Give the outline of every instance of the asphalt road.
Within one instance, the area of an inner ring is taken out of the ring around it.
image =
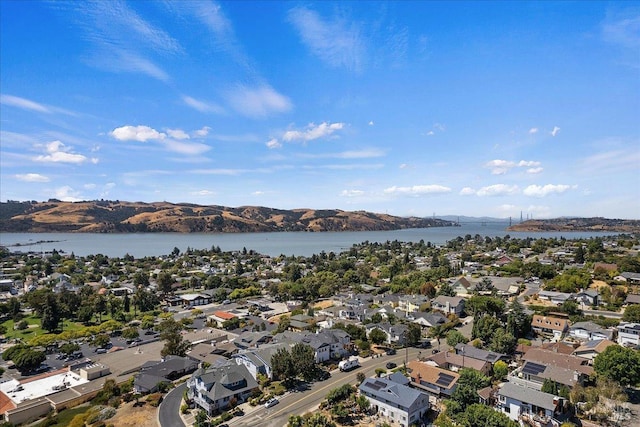
[[[167,393],[159,407],[158,416],[159,425],[162,427],[186,427],[182,420],[179,412],[183,394],[186,387],[186,383],[183,383]]]
[[[355,385],[357,381],[357,373],[362,372],[368,377],[375,376],[375,368],[385,368],[386,363],[391,361],[400,366],[405,362],[405,349],[399,349],[396,355],[376,358],[365,360],[359,368],[346,372],[334,371],[328,380],[304,385],[308,388],[302,391],[290,392],[279,398],[280,404],[268,409],[261,405],[248,412],[243,416],[234,418],[227,423],[232,427],[252,427],[256,426],[273,427],[280,427],[287,424],[290,415],[303,414],[316,408],[325,398],[329,391],[342,385],[349,383]],[[408,361],[416,359],[421,351],[431,354],[431,349],[408,348]]]

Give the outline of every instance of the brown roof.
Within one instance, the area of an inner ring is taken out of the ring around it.
[[[593,368],[587,365],[588,361],[583,358],[553,351],[546,350],[541,348],[532,348],[523,356],[522,360],[538,363],[545,365],[549,365],[567,369],[579,371],[589,375],[593,372]]]
[[[4,414],[8,411],[16,408],[16,406],[13,402],[4,392],[0,391],[0,414]]]
[[[456,354],[452,352],[442,351],[444,352],[438,352],[423,359],[427,361],[431,360],[434,362],[440,367],[447,369],[451,365],[460,367],[471,368],[480,371],[484,369],[488,362]]]
[[[224,311],[216,311],[215,313],[214,311],[214,316],[219,318],[222,319],[228,320],[232,319],[236,317],[234,314]]]
[[[449,384],[449,387],[441,387],[447,389],[451,389],[456,385],[460,375],[451,371],[432,366],[426,363],[415,360],[408,363],[407,367],[411,370],[411,380],[416,384],[420,384],[420,381],[424,381],[435,385],[439,378],[440,374],[448,375],[454,378]]]
[[[555,317],[538,315],[537,314],[533,316],[532,323],[532,327],[535,328],[537,327],[540,328],[548,329],[560,331],[565,331],[568,327],[569,320]]]
[[[612,345],[616,345],[616,343],[607,339],[602,339],[598,344],[594,346],[589,344],[589,342],[586,343],[577,348],[574,352],[574,354],[584,352],[594,351],[599,354],[603,352],[606,348]]]
[[[551,351],[558,353],[567,354],[572,354],[575,348],[574,346],[560,342],[554,342],[552,343],[543,343],[541,347],[543,349]]]

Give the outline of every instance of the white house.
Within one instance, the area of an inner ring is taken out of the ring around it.
[[[199,407],[211,415],[228,409],[236,404],[243,403],[258,387],[257,383],[244,365],[235,365],[231,364],[220,367],[212,368],[208,370],[200,369],[193,374],[187,381],[187,396]]]
[[[586,341],[601,339],[606,339],[611,340],[613,337],[613,331],[603,328],[599,325],[598,325],[593,322],[588,321],[584,322],[578,322],[572,325],[569,329],[569,335],[577,340]]]
[[[545,427],[554,425],[555,415],[561,411],[563,404],[563,399],[554,395],[511,383],[507,382],[502,386],[498,392],[498,408],[511,419],[515,421],[526,419],[537,422],[541,426]]]
[[[432,309],[441,311],[447,314],[455,314],[460,317],[464,309],[464,299],[460,297],[453,297],[440,295],[432,301]]]
[[[408,386],[409,380],[401,374],[397,373],[385,378],[366,378],[359,387],[360,393],[368,398],[371,404],[371,409],[380,416],[405,427],[413,424],[417,424],[428,411],[430,406],[428,395]]]
[[[618,344],[629,347],[640,347],[640,323],[621,323],[618,327],[618,338],[617,340]]]

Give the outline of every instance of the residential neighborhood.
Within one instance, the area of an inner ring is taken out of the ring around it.
[[[137,402],[158,402],[159,425],[304,425],[312,417],[325,417],[327,423],[402,426],[480,425],[468,420],[493,419],[496,426],[632,425],[640,414],[636,392],[640,379],[640,284],[632,273],[640,272],[639,238],[623,235],[579,240],[460,237],[444,245],[396,242],[359,244],[340,254],[323,253],[308,257],[270,257],[247,250],[232,252],[176,249],[165,257],[111,259],[101,255],[77,257],[72,254],[1,251],[2,371],[0,411],[6,425],[22,425],[50,416],[61,417],[82,403],[124,408]],[[301,407],[301,414],[280,413],[280,402],[294,402]],[[325,399],[315,404],[311,397],[317,387],[325,387]],[[356,360],[350,372],[342,372],[340,362]]]

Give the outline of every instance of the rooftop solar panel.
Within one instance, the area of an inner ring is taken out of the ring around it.
[[[523,373],[528,374],[537,375],[545,371],[546,367],[546,366],[535,363],[529,362],[527,362],[524,366],[522,370]]]
[[[364,384],[365,386],[374,390],[378,392],[381,387],[376,383],[372,383],[368,382]]]
[[[445,387],[448,387],[455,377],[447,374],[440,373],[438,378],[436,382],[437,385]]]

